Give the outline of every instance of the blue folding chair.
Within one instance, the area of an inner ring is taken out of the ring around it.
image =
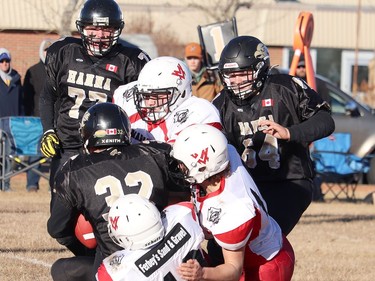
[[[315,163],[316,177],[320,179],[315,182],[324,182],[328,188],[322,197],[326,197],[327,193],[332,193],[333,198],[323,198],[329,200],[338,200],[341,194],[345,195],[344,199],[352,201],[356,199],[355,194],[358,184],[364,173],[367,173],[370,167],[370,157],[361,158],[355,155],[350,152],[351,142],[351,133],[333,133],[332,135],[314,142],[311,151],[311,156]]]
[[[31,170],[48,180],[49,177],[37,169],[36,167],[46,162],[47,158],[43,157],[40,151],[40,142],[43,131],[40,119],[39,117],[5,117],[0,119],[0,155],[1,159],[0,163],[1,169],[0,178],[1,184],[1,188],[4,189],[6,181],[12,177],[26,171]],[[35,156],[37,160],[31,163],[27,163],[22,160],[22,156]],[[6,166],[11,167],[7,171]]]

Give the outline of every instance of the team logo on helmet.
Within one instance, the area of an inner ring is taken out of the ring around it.
[[[197,162],[200,164],[206,164],[209,159],[208,154],[208,147],[204,149],[203,149],[200,154],[199,160]],[[191,155],[192,157],[196,159],[196,157],[197,159],[199,154],[197,153],[195,153]]]
[[[114,230],[117,230],[118,228],[118,224],[119,216],[114,216],[116,217],[109,217],[110,222],[111,226]]]
[[[265,59],[269,57],[268,50],[266,46],[262,43],[260,43],[257,45],[257,49],[254,54],[254,57],[260,59]]]
[[[106,136],[106,131],[104,130],[97,130],[96,132],[95,130],[94,137],[97,138],[101,138]]]
[[[178,64],[177,67],[178,69],[173,71],[172,74],[173,75],[179,77],[179,79],[177,81],[177,85],[179,85],[183,82],[180,80],[184,80],[185,78],[185,72],[180,64]]]

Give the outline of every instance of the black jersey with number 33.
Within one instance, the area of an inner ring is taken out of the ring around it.
[[[112,102],[113,92],[121,85],[137,80],[139,73],[143,66],[150,58],[138,48],[126,47],[120,44],[113,46],[110,52],[102,57],[88,56],[86,49],[82,45],[82,40],[77,38],[68,37],[58,41],[49,47],[46,59],[47,83],[41,95],[40,105],[41,107],[41,118],[44,131],[55,128],[58,136],[64,148],[77,148],[81,146],[81,141],[79,135],[79,123],[85,111],[93,105],[99,102]]]

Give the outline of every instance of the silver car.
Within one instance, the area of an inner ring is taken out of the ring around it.
[[[361,158],[375,154],[375,111],[366,105],[362,104],[346,93],[341,90],[338,86],[334,85],[331,81],[324,77],[316,74],[316,79],[321,80],[327,86],[331,100],[332,116],[335,122],[335,132],[347,132],[351,134],[352,138],[352,144],[350,152]],[[364,182],[371,184],[375,184],[375,157],[373,157],[371,161],[371,166],[369,172],[365,175]],[[271,73],[276,73],[278,72],[288,74],[288,69],[273,68]]]

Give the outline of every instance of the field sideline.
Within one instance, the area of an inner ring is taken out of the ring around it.
[[[358,202],[357,203],[335,202],[329,203],[312,203],[297,226],[288,237],[294,248],[296,257],[295,272],[292,281],[364,281],[375,280],[375,245],[374,241],[375,233],[375,205]],[[46,231],[46,223],[49,213],[49,201],[50,195],[45,178],[40,180],[41,188],[38,193],[27,193],[25,186],[25,173],[11,179],[11,185],[15,192],[0,192],[1,215],[0,226],[0,258],[2,262],[0,269],[0,281],[12,280],[31,281],[37,281],[51,280],[49,273],[50,267],[55,260],[61,257],[67,257],[72,255],[51,238]],[[357,198],[361,199],[371,192],[375,191],[375,186],[359,186],[357,192]]]

